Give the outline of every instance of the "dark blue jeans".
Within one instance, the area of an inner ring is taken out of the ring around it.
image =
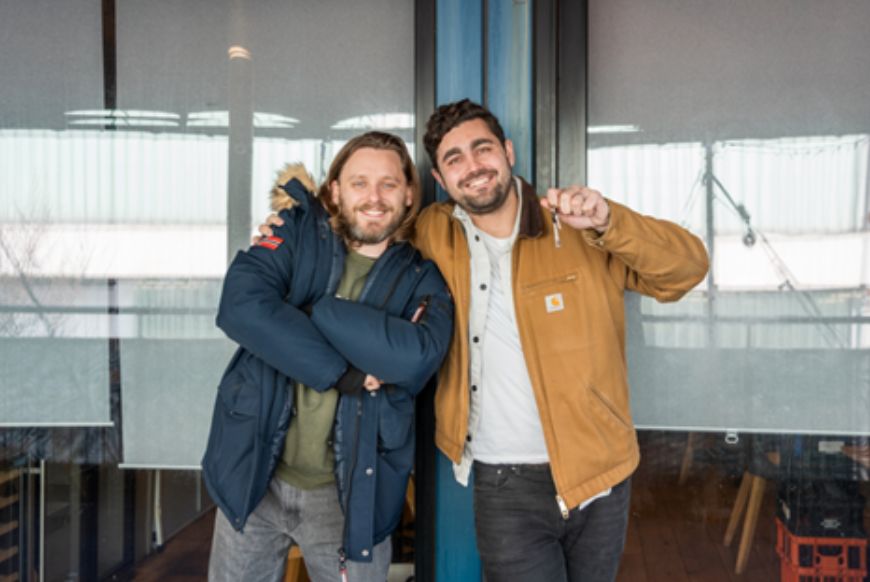
[[[478,548],[487,582],[513,582],[532,581],[609,582],[615,580],[624,546],[630,498],[630,478],[614,487],[610,495],[597,500],[582,510],[572,509],[567,520],[563,518],[556,501],[556,491],[548,465],[492,465],[474,462],[474,509]]]

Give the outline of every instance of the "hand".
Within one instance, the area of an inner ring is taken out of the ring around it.
[[[382,381],[371,375],[367,374],[365,378],[363,386],[367,391],[372,392],[377,390],[382,386]]]
[[[548,188],[546,198],[541,198],[541,205],[549,210],[558,212],[560,221],[576,229],[594,229],[600,233],[604,233],[609,225],[609,206],[599,191],[577,185],[564,188]]]
[[[273,236],[274,233],[271,227],[276,226],[281,226],[285,223],[275,212],[266,217],[265,222],[258,227],[259,235],[254,235],[251,240],[252,245],[256,245],[267,237]]]

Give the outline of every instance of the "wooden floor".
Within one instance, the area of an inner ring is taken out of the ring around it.
[[[747,567],[741,576],[734,574],[740,531],[728,549],[723,544],[725,531],[742,473],[734,459],[722,458],[708,447],[709,458],[695,461],[684,484],[678,485],[679,465],[686,441],[664,433],[641,434],[643,460],[633,480],[632,504],[625,550],[617,582],[770,582],[779,580],[779,562],[775,552],[775,485],[767,486]]]
[[[627,545],[617,582],[770,582],[778,580],[778,559],[775,553],[774,505],[776,492],[773,485],[767,487],[756,534],[746,570],[740,577],[734,574],[739,533],[731,548],[725,548],[722,542],[731,507],[736,496],[741,470],[739,461],[722,454],[720,449],[701,443],[685,484],[678,485],[679,468],[685,446],[685,435],[647,432],[640,435],[643,460],[633,482],[632,503]],[[213,517],[211,513],[187,528],[168,542],[162,552],[147,559],[137,568],[134,580],[141,582],[189,582],[205,580]]]
[[[211,538],[214,521],[214,512],[212,511],[197,520],[167,542],[161,551],[147,558],[137,567],[133,579],[137,582],[202,582],[206,580]]]

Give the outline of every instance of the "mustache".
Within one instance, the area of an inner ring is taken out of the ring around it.
[[[465,187],[472,181],[477,179],[481,177],[489,176],[496,173],[492,170],[487,169],[483,169],[475,172],[465,177],[461,182],[461,187]]]
[[[372,203],[365,203],[360,205],[356,207],[356,210],[363,212],[372,211],[372,210],[376,211],[385,212],[385,213],[393,209],[387,204],[383,202],[376,202]]]

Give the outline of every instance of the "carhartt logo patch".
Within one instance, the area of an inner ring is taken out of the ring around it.
[[[545,303],[547,312],[550,313],[564,310],[564,303],[563,298],[561,293],[554,294],[548,295],[545,298]]]
[[[275,236],[272,236],[261,239],[257,244],[257,246],[261,246],[267,248],[271,250],[275,250],[284,242],[282,238]]]

